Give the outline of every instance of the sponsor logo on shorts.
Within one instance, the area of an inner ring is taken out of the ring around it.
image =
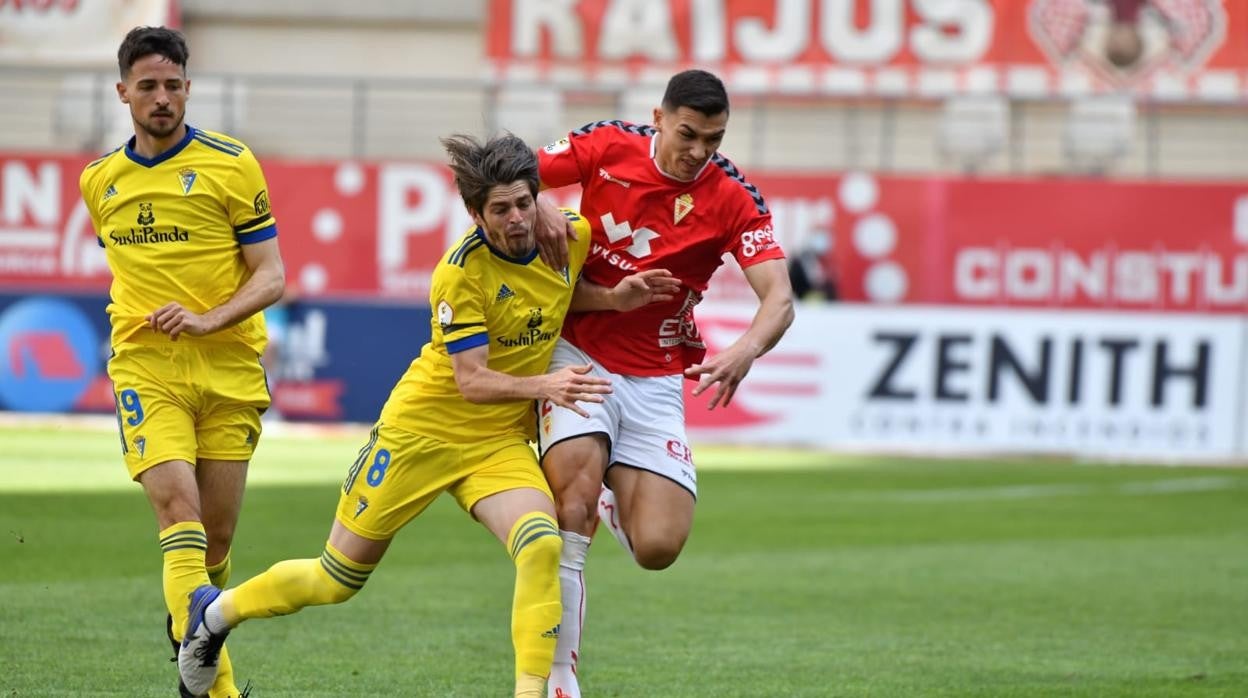
[[[680,440],[672,439],[667,442],[666,447],[667,452],[670,457],[682,463],[687,465],[692,469],[694,466],[691,450],[687,444]]]

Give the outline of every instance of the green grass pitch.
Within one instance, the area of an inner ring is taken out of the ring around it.
[[[582,684],[588,697],[1013,696],[1248,696],[1248,472],[1242,469],[1121,467],[1036,460],[1010,462],[865,458],[791,452],[701,449],[701,494],[694,534],[675,567],[657,574],[636,568],[605,532],[591,549]],[[138,487],[127,481],[115,434],[96,428],[23,422],[0,427],[0,696],[176,696],[176,670],[167,657],[155,522]],[[246,624],[228,642],[239,678],[253,681],[253,696],[510,696],[512,668],[509,629],[512,568],[500,546],[445,498],[401,533],[369,585],[349,604]],[[339,481],[367,434],[363,428],[336,435],[268,434],[257,455],[234,549],[234,584],[284,558],[317,556],[328,532]]]

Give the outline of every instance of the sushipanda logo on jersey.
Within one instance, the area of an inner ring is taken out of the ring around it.
[[[130,228],[128,234],[120,234],[116,231],[109,232],[108,237],[115,246],[140,245],[162,243],[176,243],[189,241],[189,231],[180,229],[176,225],[162,231],[155,226],[156,220],[153,205],[149,202],[140,202],[136,220],[139,228]]]
[[[529,318],[527,322],[527,330],[512,337],[499,337],[498,340],[501,345],[507,347],[530,346],[543,342],[553,341],[559,336],[557,331],[544,331],[542,327],[543,319],[541,307],[529,308]]]
[[[257,216],[262,216],[268,214],[270,211],[270,205],[268,197],[267,190],[261,190],[254,198],[253,203],[254,211]]]
[[[197,178],[197,174],[192,168],[184,168],[178,171],[179,180],[181,184],[184,196],[189,195],[190,192]]]
[[[553,155],[567,151],[570,147],[570,140],[566,137],[547,145],[543,148],[544,152]]]

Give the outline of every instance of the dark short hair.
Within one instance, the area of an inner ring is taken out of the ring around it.
[[[667,111],[674,111],[682,107],[687,107],[708,116],[715,116],[729,111],[729,100],[723,83],[716,75],[703,70],[691,69],[676,74],[669,81],[662,102],[663,108]]]
[[[537,155],[523,140],[511,133],[491,137],[485,144],[470,135],[458,134],[440,140],[451,159],[449,165],[464,204],[470,211],[478,214],[482,213],[492,188],[501,185],[509,185],[519,180],[526,181],[532,194],[536,199],[540,186]]]
[[[184,37],[179,31],[165,27],[145,27],[133,28],[125,37],[118,51],[118,62],[120,74],[123,80],[127,77],[134,63],[145,56],[156,54],[181,67],[184,73],[189,57],[189,51]]]

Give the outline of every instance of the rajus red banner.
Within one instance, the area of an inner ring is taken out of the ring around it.
[[[540,0],[490,0],[486,51],[502,76],[549,79],[567,83],[652,84],[679,68],[699,65],[722,73],[733,89],[808,94],[942,97],[950,94],[1000,92],[1022,97],[1063,96],[1126,88],[1165,99],[1243,100],[1248,93],[1248,6],[1241,0],[760,0],[581,0],[573,4]]]

